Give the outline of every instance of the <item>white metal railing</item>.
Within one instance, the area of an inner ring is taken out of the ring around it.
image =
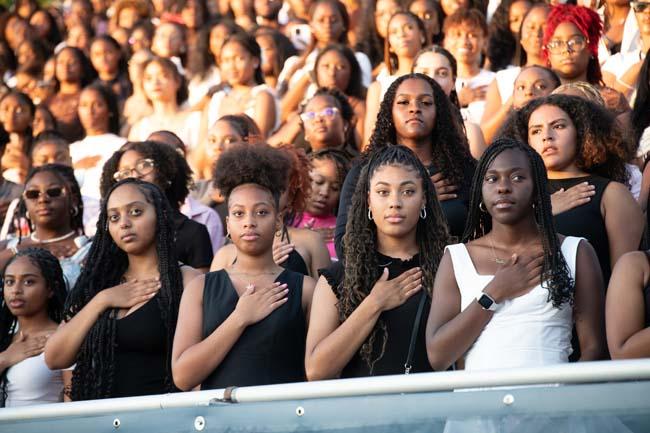
[[[549,384],[567,384],[609,382],[636,380],[650,380],[650,359],[643,360],[605,361],[554,365],[545,367],[471,371],[454,371],[335,380],[237,388],[232,389],[230,400],[235,403],[260,402],[322,398],[458,390],[458,389]],[[224,389],[170,394],[89,401],[0,409],[0,422],[17,420],[74,416],[91,416],[121,412],[184,407],[206,406],[215,400],[224,400]]]

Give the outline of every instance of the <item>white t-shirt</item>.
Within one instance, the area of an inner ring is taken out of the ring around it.
[[[60,402],[63,385],[62,370],[50,370],[45,363],[44,358],[44,354],[28,358],[17,364],[9,368],[7,372],[7,394],[6,407],[13,407],[43,404]]]
[[[132,128],[129,134],[129,139],[136,141],[145,141],[151,133],[163,130],[167,130],[176,134],[183,142],[188,149],[195,149],[199,144],[201,121],[201,111],[190,111],[192,112],[178,113],[178,117],[173,120],[173,123],[162,123],[155,121],[153,115],[146,116],[137,122]]]
[[[508,99],[513,94],[514,90],[514,83],[521,71],[521,67],[510,66],[507,68],[496,72],[495,78],[497,86],[502,103],[505,103]]]
[[[635,64],[643,60],[641,50],[637,49],[626,53],[620,52],[610,56],[601,68],[603,72],[608,72],[614,75],[618,80]]]
[[[100,158],[93,168],[85,169],[76,169],[75,174],[83,196],[92,197],[99,200],[101,196],[100,193],[100,183],[102,171],[104,164],[113,154],[117,150],[126,142],[126,139],[111,133],[101,134],[103,135],[92,136],[88,136],[81,140],[73,143],[69,147],[73,165],[84,158],[89,157],[99,156]]]
[[[494,80],[496,73],[482,68],[478,74],[470,78],[457,78],[455,86],[458,93],[465,87],[468,87],[472,89],[483,86],[487,86]],[[461,112],[465,120],[468,120],[479,125],[485,108],[485,100],[481,101],[476,101],[469,104],[468,107],[461,109]]]

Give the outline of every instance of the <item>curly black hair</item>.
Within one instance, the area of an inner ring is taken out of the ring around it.
[[[472,183],[469,213],[462,241],[465,243],[484,236],[492,229],[492,218],[489,213],[481,211],[479,206],[482,201],[482,187],[485,175],[493,161],[505,150],[514,149],[521,151],[529,159],[534,184],[533,197],[534,218],[541,238],[544,255],[544,260],[541,274],[542,286],[549,291],[548,300],[552,302],[554,307],[558,308],[567,302],[573,304],[575,282],[571,276],[568,266],[561,251],[561,247],[555,227],[552,212],[550,197],[546,190],[548,181],[543,160],[532,147],[517,140],[509,138],[499,138],[490,145],[480,159]]]
[[[247,183],[255,184],[269,191],[273,197],[276,207],[279,208],[279,196],[287,189],[287,175],[291,170],[292,164],[287,154],[282,151],[266,145],[253,146],[245,145],[237,145],[226,151],[221,155],[215,166],[213,180],[213,184],[227,199],[236,187]]]
[[[117,182],[113,176],[118,170],[120,160],[127,151],[137,152],[144,159],[150,158],[154,161],[156,176],[156,184],[163,189],[173,209],[178,210],[189,193],[192,182],[192,171],[185,158],[170,145],[153,141],[144,141],[142,142],[127,142],[110,157],[104,165],[100,185],[100,192],[102,197],[106,197],[107,193]]]
[[[343,242],[344,248],[344,277],[339,288],[340,297],[337,305],[341,322],[347,319],[369,294],[382,271],[378,257],[377,228],[374,221],[368,219],[367,212],[369,207],[368,198],[371,179],[379,168],[389,165],[398,165],[414,171],[422,181],[427,219],[417,219],[416,238],[418,243],[423,286],[430,296],[432,291],[435,275],[446,245],[450,244],[450,237],[446,221],[427,170],[412,150],[400,145],[387,145],[374,151],[370,156],[367,164],[363,168],[352,199]],[[360,349],[361,356],[367,363],[371,370],[376,362],[383,356],[387,337],[387,328],[380,320]],[[381,353],[375,353],[376,341],[381,341]]]
[[[70,228],[78,234],[84,234],[83,215],[84,207],[79,185],[74,174],[73,168],[62,164],[47,164],[32,169],[28,174],[25,181],[26,186],[36,174],[47,172],[55,175],[61,182],[67,191],[68,204],[70,211]],[[29,221],[30,232],[33,231],[31,221],[28,216],[25,198],[21,196],[19,203],[13,218],[13,225],[16,229],[16,235],[19,244],[22,240],[21,226],[20,221]]]
[[[411,79],[418,79],[427,82],[432,89],[436,111],[436,118],[434,127],[430,135],[430,140],[433,151],[433,163],[453,184],[460,185],[464,183],[464,172],[467,167],[474,167],[475,161],[470,154],[469,147],[461,119],[455,114],[457,110],[436,81],[425,75],[416,73],[401,76],[394,81],[386,92],[379,109],[376,125],[369,141],[369,145],[364,154],[366,156],[378,149],[394,143],[399,144],[399,142],[392,113],[394,102],[398,88],[405,81]]]
[[[566,113],[572,121],[577,133],[576,145],[577,151],[575,163],[578,168],[590,174],[595,174],[625,184],[629,178],[625,163],[630,152],[630,147],[624,134],[614,116],[605,108],[577,96],[556,94],[535,99],[519,110],[512,113],[501,130],[499,136],[514,138],[528,145],[528,129],[530,116],[539,108],[545,105],[551,105],[557,107]]]
[[[161,287],[155,299],[166,331],[166,373],[165,382],[168,392],[174,389],[171,374],[171,352],[183,284],[182,274],[174,250],[174,230],[172,218],[173,211],[161,190],[155,185],[132,178],[127,178],[113,185],[106,193],[102,201],[96,234],[81,273],[66,302],[65,317],[67,322],[73,317],[101,291],[121,284],[128,268],[129,262],[127,254],[116,245],[108,230],[108,219],[107,202],[113,191],[124,185],[133,185],[138,188],[148,202],[154,206],[156,215],[155,240]],[[88,333],[81,346],[77,358],[72,383],[71,396],[73,400],[85,400],[112,397],[115,372],[116,323],[117,309],[110,309],[103,312]]]
[[[45,249],[31,247],[19,251],[5,264],[0,281],[0,290],[4,299],[5,274],[8,267],[19,258],[26,257],[34,266],[38,267],[44,280],[53,295],[48,299],[47,308],[48,317],[56,323],[60,323],[62,319],[64,306],[67,294],[65,281],[62,269],[57,258]],[[18,322],[17,317],[11,313],[6,302],[2,302],[0,306],[0,352],[4,352],[10,345],[15,334]],[[7,368],[0,375],[0,407],[4,407],[7,396]]]

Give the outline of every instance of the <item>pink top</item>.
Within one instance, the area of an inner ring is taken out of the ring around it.
[[[329,252],[329,254],[332,260],[337,260],[337,258],[334,243],[334,230],[336,226],[336,216],[332,215],[322,216],[315,215],[308,212],[304,212],[301,219],[294,223],[294,227],[312,229],[322,234]]]

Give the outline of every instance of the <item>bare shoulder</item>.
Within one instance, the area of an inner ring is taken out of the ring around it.
[[[191,282],[198,277],[203,275],[203,273],[199,271],[192,267],[186,265],[182,265],[180,269],[181,269],[184,287],[188,287]]]
[[[645,274],[650,273],[650,265],[647,253],[643,251],[631,251],[623,254],[617,262],[615,267],[623,269],[627,272],[636,272],[641,271]]]

